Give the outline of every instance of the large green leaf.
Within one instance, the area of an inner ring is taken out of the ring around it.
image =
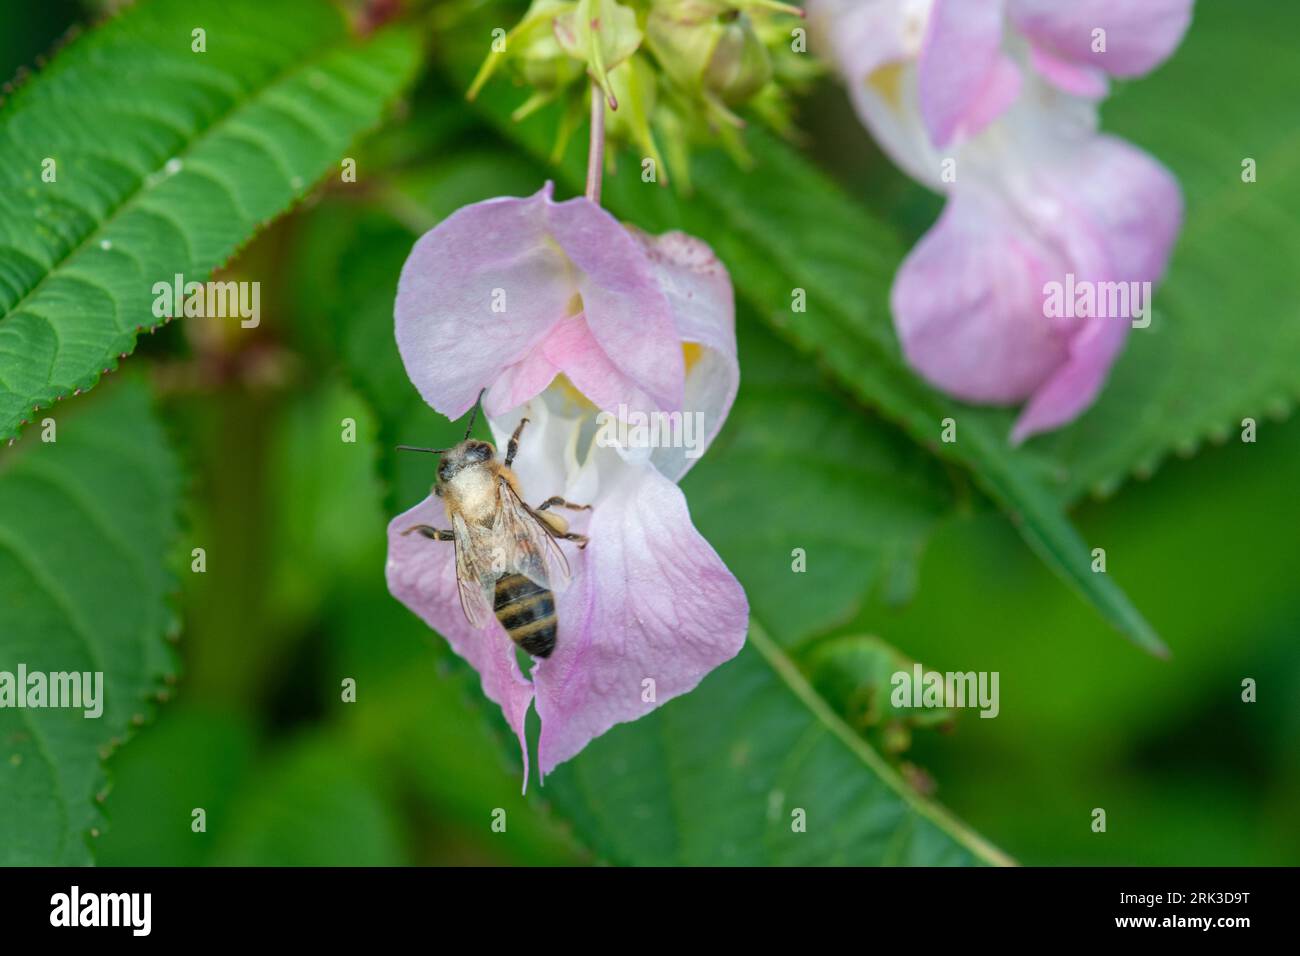
[[[176,585],[168,564],[177,535],[180,492],[179,468],[151,409],[148,391],[140,382],[127,379],[41,429],[54,442],[29,442],[0,458],[0,672],[102,672],[102,714],[97,718],[84,717],[84,710],[0,707],[0,864],[83,864],[91,861],[88,834],[102,822],[94,797],[104,788],[103,754],[121,742],[151,708],[150,700],[176,665],[164,636],[176,626],[166,598]]]
[[[641,720],[614,730],[549,779],[542,793],[572,823],[578,836],[606,859],[624,862],[1006,862],[1004,857],[919,795],[820,698],[800,673],[792,655],[804,637],[848,617],[873,585],[894,596],[908,589],[924,537],[952,507],[952,487],[942,468],[889,427],[865,418],[812,370],[791,370],[780,342],[752,319],[741,328],[742,387],[724,432],[684,483],[694,519],[745,584],[758,619],[771,616],[770,633],[755,626],[750,646],[691,693]],[[425,407],[406,378],[391,339],[393,283],[415,236],[406,226],[377,212],[324,206],[308,220],[302,281],[309,286],[317,273],[333,277],[321,304],[348,368],[377,409],[383,441],[438,442],[459,438],[458,428]],[[398,207],[406,221],[421,229],[459,205],[503,192],[521,177],[516,164],[475,157],[478,168],[498,168],[497,181],[461,176],[457,157],[441,155],[434,174],[405,185]],[[429,491],[430,465],[413,455],[404,461],[385,455],[385,470],[395,485],[391,508],[407,508]],[[806,811],[807,832],[791,830],[794,809]],[[793,570],[791,550],[806,551],[807,571]]]
[[[712,674],[695,690],[632,724],[616,727],[546,779],[545,794],[574,821],[575,828],[601,856],[613,862],[654,865],[957,865],[1009,863],[1004,855],[916,792],[820,698],[777,644],[755,624],[739,657]]]
[[[113,787],[105,802],[105,811],[112,823],[95,847],[95,861],[100,866],[202,866],[211,862],[213,848],[232,828],[232,806],[252,781],[257,738],[250,719],[236,713],[233,708],[197,709],[188,704],[196,695],[188,686],[185,696],[159,716],[158,722],[112,759]],[[206,830],[195,832],[193,810],[204,810]]]
[[[341,751],[336,740],[323,734],[297,740],[255,769],[258,786],[245,789],[231,806],[229,821],[212,820],[215,864],[226,866],[394,866],[402,862],[402,842],[393,806],[382,799],[381,783],[364,763]]]
[[[1190,32],[1173,59],[1150,78],[1120,88],[1104,110],[1104,125],[1146,148],[1174,171],[1185,193],[1186,217],[1169,275],[1158,293],[1151,328],[1135,331],[1098,404],[1073,427],[1034,443],[1052,459],[1065,496],[1113,491],[1132,471],[1148,476],[1171,451],[1190,455],[1205,440],[1239,439],[1243,417],[1259,419],[1259,441],[1268,441],[1264,416],[1286,415],[1300,396],[1300,165],[1300,115],[1295,100],[1294,38],[1300,30],[1300,6],[1257,0],[1230,2],[1199,2]],[[1243,161],[1256,163],[1257,182],[1243,182]]]
[[[1009,445],[1010,412],[968,407],[928,387],[909,369],[901,355],[888,313],[888,288],[905,249],[895,231],[868,213],[789,147],[756,130],[746,140],[757,166],[746,173],[717,150],[699,153],[691,171],[695,191],[688,198],[642,180],[640,164],[627,162],[617,175],[606,177],[604,203],[618,215],[652,232],[679,228],[707,240],[730,269],[738,291],[767,323],[803,353],[817,357],[851,391],[939,454],[970,469],[978,485],[1006,510],[1034,551],[1134,643],[1155,653],[1165,653],[1158,636],[1110,576],[1092,572],[1092,552],[1065,515],[1040,456]],[[548,110],[519,125],[509,115],[520,94],[497,82],[478,98],[486,115],[503,132],[542,159],[551,152],[556,116]],[[576,192],[586,177],[583,149],[572,144],[556,173]],[[450,45],[453,74],[464,78],[474,46],[464,41]],[[956,441],[940,441],[944,420],[956,421]],[[804,311],[795,311],[796,295],[800,292]]]
[[[384,106],[410,78],[418,61],[418,43],[410,30],[386,31],[363,43],[350,38],[338,10],[317,0],[159,0],[139,4],[65,49],[39,77],[12,96],[0,116],[0,345],[0,439],[13,437],[35,410],[66,394],[88,388],[132,348],[139,330],[157,325],[153,287],[180,274],[188,281],[203,281],[260,228],[338,164],[349,141],[379,118]],[[204,30],[205,52],[194,52],[196,30]]]

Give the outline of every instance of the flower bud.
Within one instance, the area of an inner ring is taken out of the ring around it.
[[[635,12],[613,0],[579,0],[573,9],[554,17],[554,33],[559,45],[570,57],[586,63],[588,71],[608,98],[612,108],[617,109],[617,99],[610,85],[608,73],[625,61],[639,48],[642,38]]]
[[[717,93],[727,105],[734,106],[746,102],[769,82],[772,76],[772,63],[767,50],[747,18],[741,17],[725,25],[719,36],[705,71],[704,79],[706,87]]]
[[[676,85],[689,92],[714,94],[729,106],[743,104],[772,79],[772,64],[768,52],[749,18],[735,4],[718,0],[663,0],[652,9],[647,20],[647,40],[663,68]]]

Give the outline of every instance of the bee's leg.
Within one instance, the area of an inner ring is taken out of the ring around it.
[[[572,503],[559,496],[553,496],[545,501],[534,509],[536,511],[543,511],[553,506],[562,507],[576,511],[593,509],[591,505],[580,505]]]
[[[416,525],[401,532],[403,537],[416,531],[428,539],[443,541],[454,541],[454,533],[449,530],[437,529],[427,525]]]
[[[562,533],[556,533],[554,536],[561,539],[575,541],[579,549],[584,549],[589,542],[590,538],[586,535],[574,532],[564,532]]]
[[[519,423],[508,443],[506,455],[504,461],[505,467],[511,467],[518,450],[519,439],[524,427],[530,420],[525,417]]]

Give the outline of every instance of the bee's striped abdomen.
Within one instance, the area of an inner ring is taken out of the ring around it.
[[[494,610],[498,619],[512,639],[531,655],[544,658],[551,654],[556,644],[557,626],[553,593],[523,575],[510,574],[496,580]]]

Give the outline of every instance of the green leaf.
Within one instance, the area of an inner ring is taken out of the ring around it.
[[[1134,643],[1155,654],[1167,653],[1154,631],[1110,576],[1091,572],[1091,551],[1066,516],[1051,486],[1048,466],[1038,455],[1009,446],[1010,412],[969,407],[930,388],[909,369],[901,355],[888,313],[888,289],[904,251],[899,237],[788,147],[756,129],[745,139],[757,167],[747,174],[716,150],[699,154],[691,170],[695,192],[687,198],[641,180],[639,166],[630,163],[617,175],[605,177],[604,204],[618,215],[654,233],[679,228],[708,241],[731,272],[738,294],[748,300],[759,316],[801,352],[819,358],[844,387],[940,455],[969,468],[979,486],[1007,512],[1035,553]],[[546,157],[557,118],[547,110],[518,125],[509,118],[517,93],[491,83],[476,101],[497,127],[540,159]],[[556,172],[574,191],[583,189],[586,161],[575,143]],[[947,417],[957,422],[957,441],[939,441]],[[463,79],[470,66],[455,59],[451,71]],[[451,47],[452,57],[465,56],[464,43]],[[801,291],[806,311],[795,311],[796,294]]]
[[[82,709],[0,707],[0,864],[83,865],[92,859],[86,835],[103,823],[94,799],[106,783],[100,758],[120,743],[151,709],[150,702],[176,665],[163,637],[176,628],[167,598],[176,583],[167,566],[178,532],[180,469],[150,408],[149,391],[138,381],[126,380],[55,420],[51,443],[30,442],[0,458],[0,672],[97,672],[102,673],[102,716],[88,719]]]
[[[214,845],[230,827],[232,805],[244,788],[257,785],[251,774],[255,765],[256,735],[249,718],[239,715],[228,705],[218,710],[197,709],[184,703],[194,698],[188,687],[181,703],[169,706],[150,729],[112,759],[113,785],[104,806],[112,824],[96,844],[95,859],[99,866],[199,866],[211,864]],[[199,834],[193,830],[195,807],[205,810],[207,831]]]
[[[1296,113],[1290,40],[1300,31],[1300,7],[1292,3],[1198,3],[1190,32],[1174,58],[1151,77],[1120,88],[1104,109],[1104,126],[1147,149],[1176,174],[1185,194],[1186,216],[1168,277],[1158,291],[1151,327],[1132,331],[1128,345],[1098,403],[1075,426],[1034,443],[1052,458],[1064,497],[1111,492],[1131,473],[1149,476],[1169,453],[1191,454],[1208,438],[1216,442],[1239,437],[1245,416],[1260,419],[1260,442],[1268,439],[1264,415],[1283,417],[1300,397],[1300,233],[1299,126]],[[1257,182],[1243,182],[1243,160],[1255,160]]]
[[[336,165],[351,139],[378,120],[385,104],[410,80],[418,61],[418,42],[408,29],[388,30],[363,43],[350,38],[338,10],[316,0],[161,0],[137,5],[64,49],[38,78],[17,92],[0,113],[0,342],[0,439],[13,437],[36,408],[93,384],[133,347],[138,331],[158,324],[153,286],[181,274],[186,281],[203,281],[261,227],[288,207]],[[205,30],[206,52],[194,52],[192,30]]]
[[[918,795],[885,760],[839,718],[762,628],[755,624],[739,657],[715,671],[695,690],[633,723],[616,727],[546,779],[545,792],[595,851],[610,862],[646,865],[945,865],[1008,864],[1012,861],[936,805]]]
[[[329,380],[282,401],[275,434],[270,444],[267,481],[274,489],[275,503],[263,521],[268,552],[258,563],[260,574],[266,577],[271,606],[264,611],[283,632],[294,633],[312,621],[322,589],[332,594],[346,582],[366,577],[373,571],[376,549],[368,546],[386,524],[373,467],[377,429],[368,404],[337,380]]]
[[[384,801],[379,782],[369,768],[341,750],[331,737],[317,735],[296,741],[254,770],[258,786],[246,789],[230,808],[230,819],[208,819],[206,824],[216,846],[214,862],[222,866],[392,866],[402,863],[402,842],[392,806]]]

